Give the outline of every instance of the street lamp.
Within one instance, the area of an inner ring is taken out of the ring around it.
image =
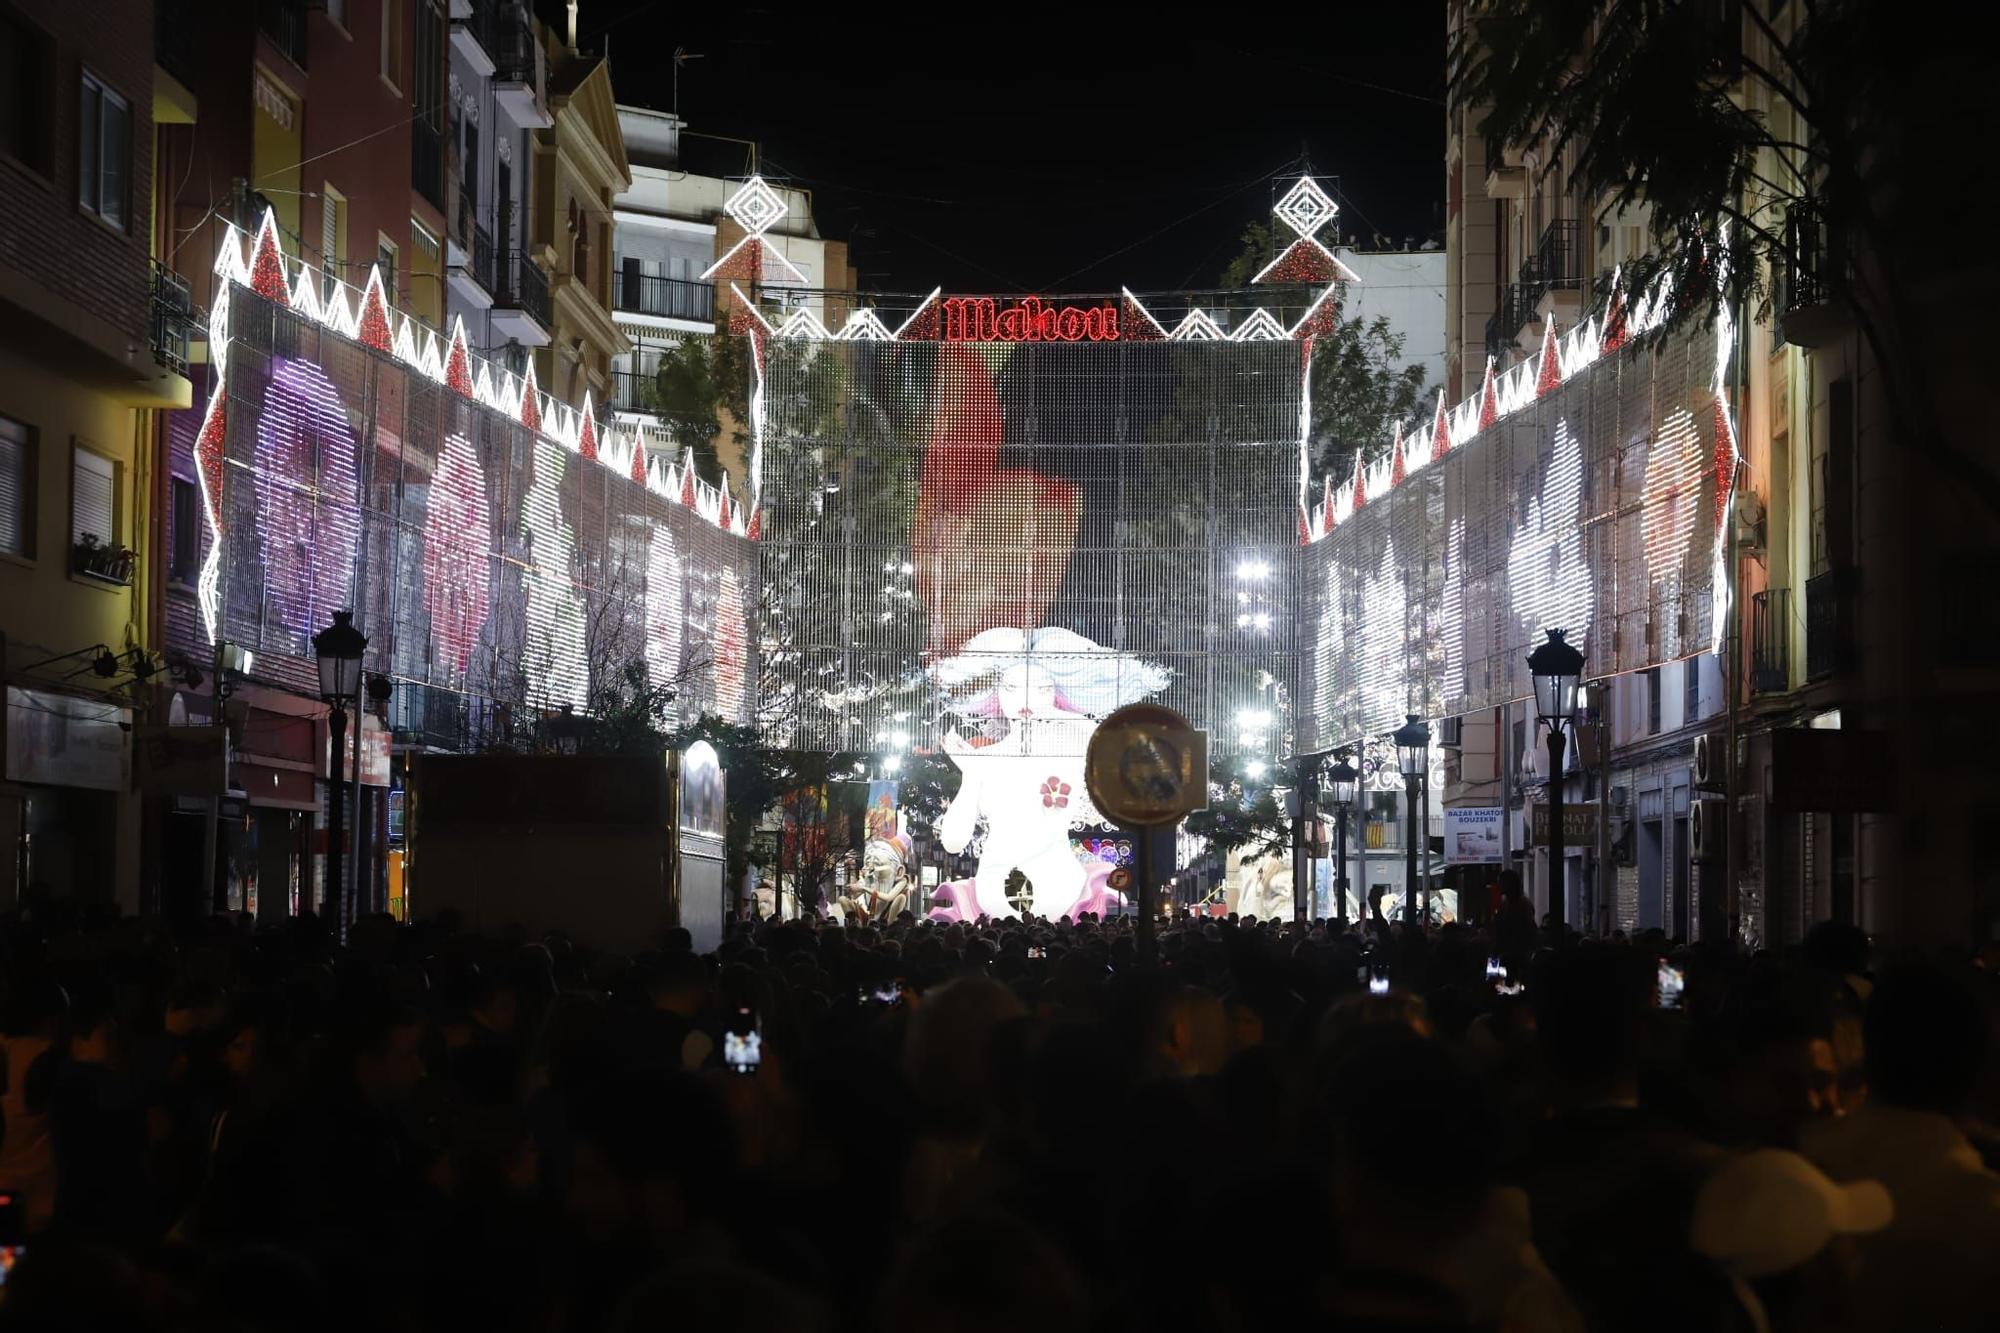
[[[332,624],[315,635],[312,641],[317,663],[321,697],[329,704],[331,741],[328,778],[330,801],[326,877],[323,906],[338,941],[341,930],[340,898],[343,831],[343,788],[341,772],[348,700],[358,698],[362,661],[369,639],[352,625],[352,611],[334,611]]]
[[[1566,630],[1549,628],[1546,641],[1526,658],[1533,679],[1538,720],[1547,728],[1550,764],[1549,797],[1550,912],[1553,926],[1560,932],[1565,922],[1564,813],[1563,768],[1564,730],[1575,714],[1580,680],[1584,666],[1584,654],[1566,642]]]
[[[1416,714],[1408,714],[1404,725],[1393,733],[1392,739],[1398,750],[1401,773],[1404,779],[1409,829],[1406,852],[1405,924],[1418,922],[1417,897],[1419,828],[1417,792],[1428,768],[1430,731],[1426,723]]]
[[[1347,819],[1358,794],[1359,774],[1347,755],[1343,754],[1327,773],[1321,796],[1322,802],[1331,806],[1336,811],[1337,851],[1335,882],[1336,904],[1335,918],[1337,927],[1344,931],[1346,924],[1345,908],[1348,888],[1347,869]]]

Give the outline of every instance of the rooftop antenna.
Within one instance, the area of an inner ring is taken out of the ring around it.
[[[679,115],[678,96],[678,88],[681,71],[686,62],[704,57],[703,53],[688,53],[684,47],[677,47],[673,54],[674,75],[673,84],[673,111],[677,119]]]

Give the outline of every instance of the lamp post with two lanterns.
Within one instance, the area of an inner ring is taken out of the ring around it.
[[[1326,773],[1319,800],[1334,810],[1337,835],[1337,842],[1334,883],[1336,928],[1344,932],[1347,923],[1346,910],[1348,887],[1347,848],[1347,825],[1350,811],[1358,794],[1359,774],[1346,754],[1342,754]]]
[[[1398,750],[1399,764],[1404,781],[1408,819],[1406,860],[1405,923],[1419,923],[1417,896],[1418,868],[1418,846],[1420,839],[1418,793],[1427,772],[1429,760],[1430,729],[1418,714],[1407,714],[1405,724],[1394,732],[1392,739]]]
[[[1583,653],[1566,642],[1566,630],[1550,628],[1546,640],[1526,658],[1533,681],[1538,719],[1547,728],[1549,763],[1549,849],[1550,871],[1549,906],[1552,926],[1560,933],[1566,916],[1563,765],[1566,728],[1574,717],[1584,662]]]
[[[341,896],[344,831],[344,794],[341,770],[349,700],[358,702],[363,658],[369,639],[352,625],[352,610],[333,612],[333,623],[314,636],[312,642],[317,664],[321,696],[330,708],[329,794],[328,843],[323,909],[337,939],[341,929]]]

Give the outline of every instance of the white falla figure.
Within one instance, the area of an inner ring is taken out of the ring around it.
[[[965,848],[983,819],[988,827],[974,882],[979,911],[992,918],[1018,915],[1004,893],[1007,875],[1017,868],[1033,887],[1033,911],[1050,918],[1069,913],[1084,894],[1086,875],[1068,840],[1072,824],[1085,809],[1084,759],[1099,716],[1165,687],[1165,669],[1104,647],[1071,631],[1049,627],[1030,631],[1003,627],[982,632],[933,672],[943,686],[960,690],[962,714],[1004,721],[1004,733],[968,739],[947,731],[943,746],[963,775],[960,788],[938,825],[939,842],[953,854]]]

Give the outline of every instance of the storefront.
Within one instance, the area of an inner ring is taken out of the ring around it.
[[[135,905],[136,861],[126,826],[136,807],[129,794],[131,709],[104,700],[8,685],[5,714],[5,783],[0,788],[0,842],[7,850],[7,863],[0,877],[0,906],[10,907],[32,896],[64,897]]]

